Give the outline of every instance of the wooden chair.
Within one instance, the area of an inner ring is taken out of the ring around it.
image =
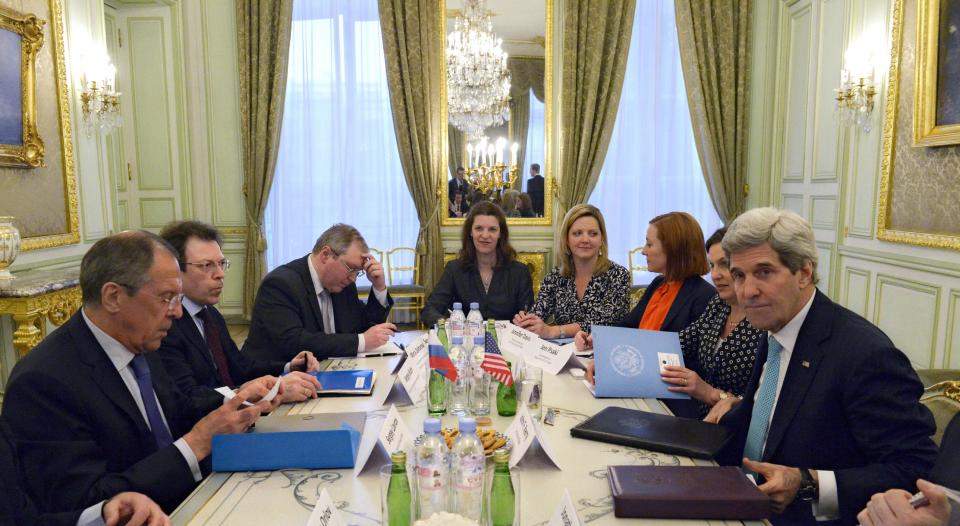
[[[647,272],[647,266],[635,263],[635,259],[639,261],[642,256],[641,251],[643,247],[638,247],[628,251],[628,267],[627,269],[630,274],[631,283],[630,298],[630,309],[634,308],[640,300],[646,289],[646,285],[639,285],[635,283],[634,272]]]
[[[420,312],[425,304],[426,288],[420,283],[420,259],[414,248],[398,247],[387,251],[386,256],[386,272],[388,288],[395,302],[390,314],[391,321],[393,321],[394,313],[398,311],[413,311],[413,316],[417,321],[418,330],[423,328],[420,318]],[[400,283],[395,277],[395,273],[412,272],[412,279]]]
[[[960,380],[949,380],[937,383],[926,388],[920,400],[933,414],[937,429],[933,439],[939,445],[949,422],[960,412]]]

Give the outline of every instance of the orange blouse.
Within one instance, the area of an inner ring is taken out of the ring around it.
[[[659,331],[675,299],[684,282],[666,282],[654,291],[644,311],[639,327],[640,329],[653,330]]]

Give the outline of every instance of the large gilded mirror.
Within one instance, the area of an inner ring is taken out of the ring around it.
[[[553,175],[551,169],[552,30],[553,0],[439,0],[446,62],[444,115],[447,123],[446,173],[438,189],[444,225],[460,225],[472,205],[481,200],[495,201],[504,209],[511,224],[528,225],[549,225],[551,221]]]

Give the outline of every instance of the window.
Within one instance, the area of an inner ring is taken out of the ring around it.
[[[387,83],[377,4],[376,0],[297,0],[294,5],[286,96],[276,172],[266,211],[267,267],[271,269],[309,252],[320,233],[334,223],[349,223],[360,230],[370,247],[386,250],[415,244],[419,226],[415,208],[404,179],[396,144]],[[365,276],[358,281],[361,286],[368,283]]]
[[[529,181],[529,169],[530,165],[536,163],[541,166],[540,174],[545,174],[544,163],[545,153],[544,138],[545,104],[536,98],[531,88],[529,95],[529,120],[524,162],[526,166],[520,168],[520,177],[525,181]],[[523,184],[524,191],[526,191],[526,183]]]
[[[686,211],[696,218],[707,237],[722,225],[709,196],[703,177],[693,136],[682,71],[672,0],[637,2],[628,61],[617,119],[600,177],[589,202],[602,210],[606,217],[611,259],[626,266],[628,251],[643,245],[649,220],[660,214],[672,211]],[[656,275],[649,273],[634,273],[634,284],[649,283]]]

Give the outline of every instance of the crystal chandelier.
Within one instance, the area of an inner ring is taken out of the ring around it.
[[[490,17],[484,8],[484,0],[464,0],[464,11],[456,18],[454,31],[449,34],[446,53],[448,110],[450,123],[470,137],[477,138],[482,136],[485,128],[500,125],[510,118],[509,102],[510,84],[510,74],[507,67],[507,54],[502,49],[502,40],[494,34]]]

